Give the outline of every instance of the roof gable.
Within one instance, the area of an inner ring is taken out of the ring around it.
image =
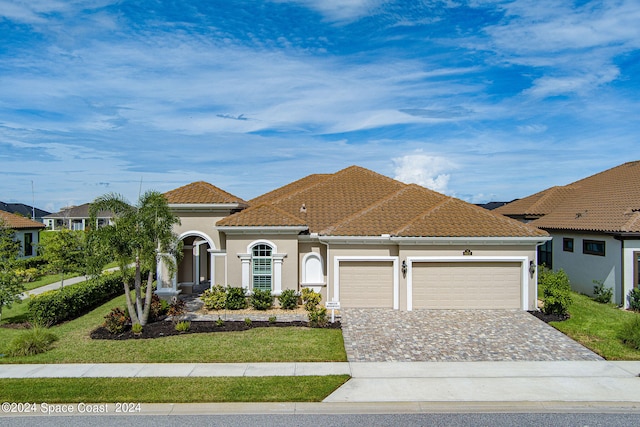
[[[164,194],[169,204],[234,204],[247,205],[246,201],[213,185],[203,181],[198,181],[183,186],[165,193]]]

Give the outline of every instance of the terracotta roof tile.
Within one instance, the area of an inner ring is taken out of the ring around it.
[[[169,191],[164,194],[169,204],[239,204],[244,205],[248,204],[244,200],[225,191],[213,185],[203,181],[198,181],[186,185],[173,190]]]
[[[12,229],[42,229],[46,227],[43,223],[37,222],[25,217],[0,210],[0,222]]]
[[[547,236],[547,233],[519,222],[413,184],[408,185],[360,167],[353,166],[330,175],[314,175],[269,193],[264,197],[256,198],[266,203],[244,210],[222,220],[217,224],[231,226],[306,225],[311,233],[338,236],[378,236],[385,234],[404,236],[442,237],[451,236],[529,237],[534,236]]]
[[[608,232],[640,232],[640,221],[638,217],[640,213],[640,161],[627,163],[580,180],[561,188],[567,190],[562,197],[557,197],[545,209],[545,214],[542,218],[535,220],[531,224],[541,228],[578,230]],[[497,212],[513,216],[525,214],[527,210],[527,201],[535,195],[514,202],[514,206],[507,205],[502,208],[496,209]]]
[[[271,203],[282,197],[288,197],[293,194],[309,188],[322,182],[331,176],[330,174],[313,174],[298,180],[279,188],[262,195],[250,200],[249,205],[253,206],[265,203]]]
[[[252,226],[305,226],[305,221],[274,206],[266,204],[262,204],[242,211],[242,215],[238,214],[229,216],[217,222],[217,226],[245,226],[249,224]]]

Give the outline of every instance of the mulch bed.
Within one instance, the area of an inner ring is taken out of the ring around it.
[[[271,328],[284,327],[308,327],[308,322],[302,321],[280,322],[271,323],[267,321],[252,321],[250,326],[243,321],[225,321],[223,325],[218,326],[215,321],[191,321],[190,329],[185,332],[176,331],[175,326],[172,321],[158,321],[144,326],[141,334],[135,334],[129,330],[119,334],[112,334],[105,327],[100,327],[91,332],[90,337],[94,339],[119,340],[136,339],[149,339],[175,335],[180,335],[196,333],[226,332],[245,331],[250,329],[267,327]],[[326,328],[337,329],[341,328],[340,322],[328,323]]]
[[[529,311],[529,313],[546,323],[553,322],[557,322],[564,321],[570,318],[571,317],[567,314],[568,315],[550,314],[546,314],[540,311]]]

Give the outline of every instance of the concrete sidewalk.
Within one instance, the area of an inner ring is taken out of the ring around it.
[[[555,362],[454,362],[306,363],[253,363],[205,364],[201,363],[167,364],[80,364],[0,365],[0,378],[85,377],[129,377],[292,376],[348,374],[353,378],[326,398],[324,403],[339,404],[353,404],[427,402],[431,404],[462,404],[499,405],[517,403],[589,406],[593,405],[608,406],[622,405],[626,408],[640,408],[640,362],[576,361]]]

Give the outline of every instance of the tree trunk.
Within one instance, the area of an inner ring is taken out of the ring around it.
[[[148,274],[145,301],[144,305],[144,309],[141,320],[141,323],[143,326],[147,324],[149,316],[152,299],[152,295],[153,275],[151,271]]]
[[[135,307],[131,299],[131,294],[127,280],[123,272],[123,283],[125,292],[127,307],[131,320],[132,324],[140,323],[136,312]]]
[[[135,281],[134,285],[135,291],[135,297],[136,313],[140,321],[143,313],[142,305],[141,286],[141,273],[140,260],[138,256],[136,256],[135,267]]]

